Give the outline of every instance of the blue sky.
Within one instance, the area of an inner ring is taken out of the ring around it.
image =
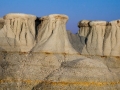
[[[32,14],[37,16],[40,17],[51,14],[65,14],[69,16],[69,19],[67,25],[67,30],[69,30],[75,33],[79,30],[78,29],[77,25],[79,21],[84,19],[91,20],[102,20],[109,21],[113,20],[120,19],[120,0],[0,0],[0,17],[4,16],[5,14],[12,13],[21,13]]]

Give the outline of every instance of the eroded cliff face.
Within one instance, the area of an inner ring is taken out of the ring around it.
[[[78,53],[78,52],[74,50],[69,41],[68,36],[66,30],[66,23],[68,19],[68,16],[64,15],[57,14],[53,14],[51,15],[42,17],[41,20],[42,20],[42,24],[39,27],[37,41],[37,43],[33,49],[32,52],[40,52],[55,53],[63,53],[74,54]]]
[[[113,56],[120,56],[120,48],[119,50],[120,46],[120,35],[119,37],[120,31],[120,20],[118,20],[114,21],[109,22],[109,24],[107,26],[104,40],[104,55],[105,55],[108,56],[106,55]],[[108,45],[110,46],[107,46]]]
[[[8,14],[4,16],[2,20],[4,24],[0,30],[0,90],[54,90],[58,89],[63,90],[73,90],[77,89],[86,90],[94,90],[92,89],[101,90],[120,90],[120,58],[114,56],[118,56],[119,46],[119,20],[112,22],[108,23],[104,21],[93,21],[83,20],[79,22],[80,29],[78,34],[73,34],[69,31],[66,31],[66,23],[68,19],[68,16],[61,14],[53,14],[46,16],[41,17],[38,22],[42,22],[37,27],[35,23],[37,18],[37,17],[33,15],[12,13],[14,14]]]
[[[17,51],[18,53],[18,51],[22,52],[26,52],[30,51],[35,44],[35,24],[36,16],[32,15],[22,14],[8,14],[3,17],[4,19],[4,25],[2,29],[0,31],[0,44],[1,48],[2,48],[7,51],[15,52]]]
[[[79,41],[84,43],[84,49],[80,52],[84,55],[91,55],[106,56],[120,56],[119,43],[119,30],[120,32],[119,20],[114,21],[109,22],[103,21],[90,21],[86,22],[88,25],[89,23],[87,30],[88,31],[90,32],[88,34],[84,28],[86,28],[86,26],[81,26],[82,23],[84,23],[84,22],[81,22],[79,23],[80,31],[78,32],[80,37],[82,40],[83,41]],[[86,32],[87,36],[83,35],[83,32]],[[86,38],[84,39],[82,39],[82,37]]]

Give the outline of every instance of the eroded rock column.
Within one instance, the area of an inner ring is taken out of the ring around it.
[[[89,36],[88,34],[87,41],[87,45],[86,46],[87,50],[90,55],[98,55],[102,56],[103,54],[103,43],[105,31],[106,26],[107,22],[105,21],[93,21],[91,22],[90,23],[90,27],[91,25]]]
[[[41,26],[39,26],[38,36],[37,41],[38,42],[36,46],[34,47],[32,51],[35,52],[41,52],[56,53],[71,53],[69,54],[78,53],[73,48],[70,43],[67,35],[66,28],[66,23],[68,19],[68,16],[64,15],[56,14],[51,14],[53,15],[45,16],[41,18],[42,22]]]
[[[8,14],[4,16],[5,25],[4,26],[0,32],[0,38],[3,39],[4,39],[4,41],[0,46],[5,49],[7,49],[7,51],[14,51],[27,52],[31,50],[31,49],[35,44],[35,22],[36,16],[32,15],[22,14],[14,13],[16,14]],[[19,48],[18,50],[14,48]]]
[[[109,22],[109,24],[107,26],[105,34],[104,45],[104,56],[120,56],[120,48],[119,50],[120,46],[120,20],[117,20]]]

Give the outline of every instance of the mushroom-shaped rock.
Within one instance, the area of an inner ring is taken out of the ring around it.
[[[0,18],[0,29],[2,29],[4,25],[4,19],[2,18]]]
[[[90,32],[87,38],[86,47],[87,50],[90,55],[98,55],[102,56],[103,54],[103,43],[105,31],[106,26],[107,22],[105,21],[91,21],[90,23],[91,29],[90,27]]]
[[[109,24],[107,26],[105,34],[104,43],[104,55],[107,56],[120,56],[120,20],[117,20],[109,22]]]
[[[33,49],[32,48],[32,52],[41,52],[56,53],[69,53],[71,54],[76,53],[78,52],[74,49],[73,48],[69,41],[67,34],[66,27],[66,23],[68,19],[68,16],[60,14],[52,14],[52,15],[41,17],[43,18],[39,18],[43,21],[41,21],[41,25],[39,27],[38,35],[37,39],[37,43]]]
[[[83,60],[76,60],[65,62],[62,63],[61,67],[52,73],[47,77],[46,77],[45,81],[41,83],[36,87],[35,86],[33,90],[60,90],[58,89],[63,90],[80,90],[78,89],[84,90],[88,90],[86,89],[92,90],[94,87],[97,90],[105,90],[109,89],[110,90],[118,89],[120,88],[116,85],[119,85],[119,80],[117,75],[112,72],[109,71],[107,66],[101,62],[102,61],[87,59],[87,58]]]
[[[6,49],[5,45],[6,46],[8,47],[7,50],[8,51],[12,51],[15,49],[9,47],[14,47],[14,48],[19,46],[19,51],[23,52],[27,52],[30,51],[33,46],[34,46],[35,42],[35,22],[36,16],[32,15],[24,14],[15,13],[12,13],[8,14],[3,17],[5,22],[4,26],[0,31],[0,38],[3,39],[4,37],[4,44],[3,42],[0,46],[4,47]]]

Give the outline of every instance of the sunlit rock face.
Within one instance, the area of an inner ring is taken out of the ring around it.
[[[92,89],[101,90],[120,90],[120,57],[108,57],[110,56],[103,57],[105,51],[108,49],[109,53],[105,52],[109,55],[118,54],[119,44],[119,39],[115,39],[119,36],[118,29],[119,25],[119,21],[117,21],[117,26],[112,25],[113,22],[108,23],[104,21],[91,21],[83,20],[79,22],[80,29],[77,34],[73,34],[69,31],[66,31],[66,23],[68,19],[68,16],[61,14],[54,14],[42,17],[38,19],[33,15],[23,14],[11,13],[13,14],[8,14],[4,16],[2,20],[4,23],[0,31],[0,90],[57,90],[55,89],[62,90],[75,90],[79,89],[86,90],[94,90]],[[113,49],[105,46],[110,45]],[[18,52],[12,52],[16,50]]]
[[[46,16],[41,18],[42,21],[40,26],[39,27],[38,35],[37,39],[37,43],[33,49],[32,52],[41,52],[56,53],[66,53],[73,54],[78,53],[73,48],[70,43],[68,37],[66,30],[66,23],[68,19],[68,16],[64,15],[56,14],[51,14],[53,15]]]
[[[117,20],[109,22],[109,24],[107,26],[105,34],[104,43],[104,55],[107,56],[120,56],[120,48],[119,50],[120,46],[120,20]]]
[[[119,65],[120,62],[116,60],[119,60],[119,58],[101,57],[102,55],[103,57],[103,52],[104,38],[107,22],[105,21],[83,21],[86,22],[85,25],[81,25],[81,27],[85,27],[77,34],[71,34],[71,32],[69,31],[67,31],[69,40],[73,48],[75,49],[79,48],[76,51],[80,52],[82,55],[77,56],[75,53],[74,55],[68,54],[64,55],[64,59],[59,68],[55,70],[47,76],[44,80],[34,87],[33,86],[33,90],[54,90],[58,89],[67,90],[75,90],[79,89],[84,90],[90,89],[90,90],[94,89],[99,90],[107,90],[107,89],[111,90],[118,89],[120,88],[119,83],[120,78]],[[84,53],[88,54],[87,55],[87,57],[84,57]],[[79,35],[79,36],[76,35],[80,34]],[[86,52],[84,51],[85,49],[86,51]],[[78,47],[76,48],[73,47]],[[87,26],[86,24],[87,22]],[[83,40],[83,44],[82,42]]]
[[[8,14],[3,17],[5,24],[4,22],[4,26],[0,31],[0,38],[2,42],[0,45],[2,48],[8,51],[15,51],[26,52],[30,51],[35,44],[35,22],[36,16],[32,15],[22,14],[13,13],[15,14]]]
[[[30,54],[29,55],[23,52],[28,52],[32,49],[35,44],[35,38],[36,34],[35,33],[35,24],[36,16],[32,15],[24,14],[19,14],[13,13],[15,14],[8,14],[4,16],[4,20],[5,22],[4,26],[0,31],[0,71],[0,90],[6,90],[4,89],[13,90],[30,90],[36,85],[43,80],[50,73],[58,67],[60,66],[60,64],[56,56],[52,55],[45,54],[35,55],[34,56]]]
[[[60,68],[56,70],[47,77],[46,77],[44,82],[40,83],[38,86],[34,87],[34,89],[32,90],[58,90],[56,89],[65,90],[80,90],[78,89],[85,90],[94,90],[92,89],[101,90],[112,90],[119,89],[118,84],[119,86],[119,80],[118,76],[114,73],[109,71],[107,66],[100,61],[98,60],[93,60],[86,58],[82,60],[76,60],[64,62],[62,63]]]
[[[91,21],[87,20],[83,20],[79,22],[78,25],[78,26],[80,29],[78,32],[79,35],[86,38],[88,36],[90,29],[89,22]],[[83,42],[84,44],[84,41]]]
[[[98,55],[103,56],[103,44],[105,31],[107,23],[106,21],[86,21],[87,24],[83,25],[85,26],[81,25],[80,28],[79,35],[85,37],[85,39],[82,39],[82,37],[79,37],[84,41],[80,41],[84,43],[84,47],[81,53],[83,54],[92,55]],[[82,20],[81,22],[83,22]],[[83,33],[84,32],[86,33]]]
[[[98,55],[102,56],[103,54],[103,43],[105,31],[106,26],[107,22],[105,21],[91,21],[90,23],[91,29],[90,27],[90,32],[87,38],[86,48],[89,54],[92,55]]]
[[[118,20],[113,21],[109,22],[103,21],[92,21],[82,20],[81,22],[80,20],[78,27],[79,25],[80,29],[78,33],[78,34],[80,37],[80,42],[81,42],[83,46],[82,47],[80,46],[79,48],[83,48],[82,51],[78,51],[82,54],[85,55],[91,55],[106,56],[120,56],[120,48],[119,50],[120,44],[119,42],[120,38],[119,40],[120,28],[120,21]]]

